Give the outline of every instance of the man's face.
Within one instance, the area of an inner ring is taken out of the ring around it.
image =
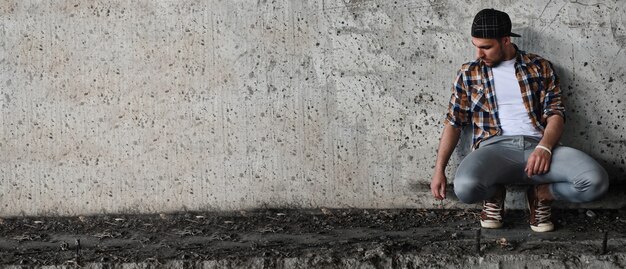
[[[502,44],[502,39],[488,39],[478,38],[472,37],[472,44],[476,47],[477,57],[483,60],[483,61],[487,66],[494,67],[496,66],[504,60],[504,52]]]

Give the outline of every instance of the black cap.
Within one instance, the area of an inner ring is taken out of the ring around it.
[[[499,38],[509,36],[516,37],[520,37],[520,35],[511,32],[512,27],[510,18],[508,14],[504,12],[493,9],[484,9],[477,13],[473,21],[471,32],[472,37],[481,38]]]

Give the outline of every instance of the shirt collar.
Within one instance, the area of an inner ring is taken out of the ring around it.
[[[519,49],[516,44],[513,44],[514,47],[516,51],[516,63],[522,66],[526,67],[527,63],[531,60],[527,57],[526,52]]]

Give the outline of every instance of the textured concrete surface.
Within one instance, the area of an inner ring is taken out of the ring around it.
[[[626,2],[615,1],[458,1],[444,0],[352,1],[296,0],[201,1],[21,1],[0,1],[0,86],[2,93],[0,100],[0,215],[64,215],[123,212],[127,213],[190,210],[231,210],[261,207],[463,207],[452,199],[439,203],[431,199],[427,189],[451,83],[460,64],[474,57],[468,34],[473,14],[484,7],[495,7],[511,13],[515,31],[524,37],[513,40],[523,49],[543,55],[554,63],[561,77],[568,109],[567,133],[562,141],[595,156],[608,170],[615,187],[623,189],[626,153],[626,97],[625,86]],[[468,148],[466,140],[449,165],[451,172]],[[611,207],[624,205],[623,198],[593,205]]]
[[[554,220],[556,231],[545,233],[533,233],[528,225],[528,215],[522,211],[507,211],[503,229],[479,229],[479,209],[461,210],[391,209],[379,210],[349,209],[332,210],[272,209],[268,210],[228,212],[189,212],[181,214],[93,216],[83,217],[20,217],[0,220],[0,268],[301,268],[520,268],[624,268],[626,264],[626,210],[555,210]]]

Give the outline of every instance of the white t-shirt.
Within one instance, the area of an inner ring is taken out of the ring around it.
[[[520,86],[515,74],[515,59],[504,61],[497,66],[491,69],[494,77],[494,87],[496,95],[496,99],[501,126],[503,131],[502,135],[522,135],[538,137],[542,137],[542,133],[535,128],[525,107],[523,101]]]

